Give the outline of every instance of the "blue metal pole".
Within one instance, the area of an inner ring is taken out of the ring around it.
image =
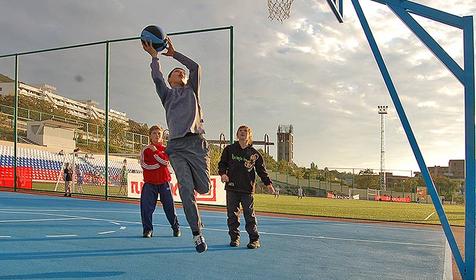
[[[336,17],[339,23],[343,23],[343,6],[342,1],[344,0],[339,0],[339,4],[337,5],[335,1],[336,0],[327,0],[329,6]]]
[[[426,165],[409,122],[407,118],[397,92],[374,37],[358,0],[351,0],[358,17],[368,41],[385,83],[398,114],[403,127],[406,133],[409,142],[423,176],[426,185],[428,189],[444,231],[458,267],[461,273],[463,274],[464,268],[464,263],[460,252],[457,246],[455,239],[437,192]]]
[[[426,45],[435,55],[461,83],[464,83],[463,78],[463,70],[454,60],[424,29],[421,25],[402,8],[398,5],[389,4],[388,7],[394,12],[396,16],[400,18],[405,25]]]
[[[465,261],[466,269],[464,277],[465,280],[474,279],[475,275],[475,204],[476,200],[475,187],[476,166],[475,151],[475,80],[474,57],[474,41],[473,18],[471,15],[464,18],[464,27],[463,31],[464,43],[464,60],[465,114],[465,170],[466,174],[465,187],[465,193],[466,197],[465,204],[466,209],[465,216]]]

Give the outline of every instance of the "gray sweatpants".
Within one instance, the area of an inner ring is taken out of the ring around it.
[[[168,142],[166,152],[169,156],[170,162],[173,168],[179,184],[179,193],[181,198],[184,211],[189,225],[194,235],[200,234],[202,225],[194,193],[195,190],[202,195],[210,191],[210,166],[209,149],[208,144],[202,135],[194,134],[180,138],[172,139]]]

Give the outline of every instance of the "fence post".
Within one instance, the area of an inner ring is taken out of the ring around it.
[[[108,192],[109,180],[108,176],[109,158],[109,70],[110,64],[109,66],[110,58],[110,43],[106,41],[105,50],[105,199],[108,200]]]

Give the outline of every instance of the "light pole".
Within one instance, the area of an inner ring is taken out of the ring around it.
[[[384,105],[380,105],[382,106],[378,106],[378,113],[380,116],[380,175],[380,189],[386,191],[386,184],[385,163],[385,121],[384,117],[387,113],[388,106]]]

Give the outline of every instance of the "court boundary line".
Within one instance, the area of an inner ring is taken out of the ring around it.
[[[385,240],[358,239],[333,237],[318,235],[320,236],[306,235],[293,234],[270,232],[260,231],[260,234],[264,235],[279,236],[293,237],[313,239],[324,239],[329,240],[348,241],[355,242],[372,243],[387,244],[400,245],[411,246],[430,247],[434,247],[443,248],[443,246],[439,245],[424,243],[401,242]],[[136,222],[121,220],[113,219],[96,218],[80,216],[75,216],[60,214],[53,214],[47,213],[35,212],[34,214],[66,217],[71,218],[75,218],[72,220],[83,220],[100,221],[112,223],[113,222],[123,224],[141,224],[141,222]],[[228,229],[223,229],[204,227],[204,230],[217,231],[224,232],[228,232]],[[14,213],[20,213],[22,214],[31,213],[32,209],[27,211],[13,212]],[[169,227],[169,225],[154,224],[154,226],[163,227]],[[186,228],[191,229],[187,226],[181,226],[182,228]],[[247,231],[239,231],[244,233]]]
[[[307,219],[308,216],[303,216],[302,218],[299,216],[285,217],[269,215],[264,215],[258,212],[259,219],[278,221],[289,221],[302,222],[320,224],[324,223],[328,225],[339,226],[350,226],[348,225],[363,227],[375,227],[410,231],[439,232],[439,228],[420,228],[412,227],[416,224],[404,224],[410,227],[400,226],[401,223],[397,224],[392,222],[386,223],[372,223],[372,220],[365,224],[365,221],[355,223],[347,219],[341,220],[332,220],[318,219],[321,217],[316,217],[316,219]],[[125,210],[89,210],[67,209],[42,209],[42,211],[53,212],[75,212],[98,213],[131,213]],[[33,211],[33,209],[0,208],[0,211],[9,211],[13,210],[18,211]],[[205,215],[210,218],[224,218],[221,216]],[[431,227],[436,225],[420,224],[425,227]],[[165,213],[160,212],[158,213],[154,213],[154,215],[165,215]],[[203,209],[203,211],[218,212],[213,210]],[[177,216],[185,216],[181,213],[177,213]],[[67,216],[71,218],[75,216]],[[112,220],[108,222],[114,223]],[[223,211],[218,213],[224,213]]]

